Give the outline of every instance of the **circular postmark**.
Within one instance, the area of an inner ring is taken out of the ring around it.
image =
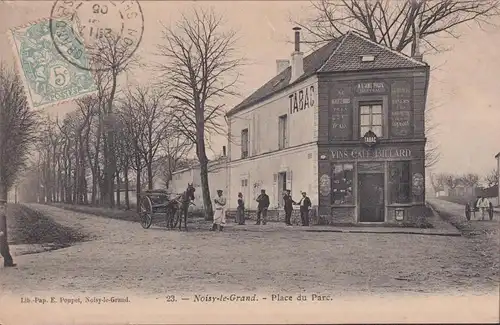
[[[141,42],[144,30],[144,19],[141,6],[137,0],[122,1],[74,0],[58,0],[53,3],[50,18],[50,34],[56,49],[62,57],[77,67],[86,70],[99,71],[112,69],[118,65],[122,65],[132,57]],[[87,56],[87,60],[82,60],[82,56]],[[82,65],[82,61],[88,63]],[[96,64],[96,60],[101,63]]]

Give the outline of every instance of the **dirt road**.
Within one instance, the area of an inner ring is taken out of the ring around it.
[[[231,223],[224,232],[194,231],[189,232],[169,231],[160,228],[142,229],[138,223],[104,218],[42,205],[30,205],[62,225],[75,228],[92,239],[64,249],[17,257],[18,269],[0,269],[0,292],[22,294],[20,293],[52,290],[60,292],[111,292],[117,290],[140,294],[153,295],[168,292],[247,292],[258,291],[351,293],[418,292],[431,293],[457,291],[491,292],[498,289],[497,275],[481,261],[482,257],[473,250],[469,238],[394,234],[365,234],[319,233],[287,229],[282,224],[268,224],[266,229],[251,224],[240,228]]]

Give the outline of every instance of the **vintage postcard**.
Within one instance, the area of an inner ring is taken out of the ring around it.
[[[301,324],[328,323],[499,323],[500,120],[500,42],[500,1],[448,0],[216,1],[68,0],[0,1],[0,262],[0,325],[86,324]]]

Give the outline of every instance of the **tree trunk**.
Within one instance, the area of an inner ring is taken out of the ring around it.
[[[4,264],[11,264],[13,263],[11,254],[10,254],[8,242],[8,234],[6,217],[7,191],[4,181],[0,179],[0,231],[3,232],[3,235],[0,235],[0,252],[4,259]]]
[[[120,206],[121,186],[120,174],[117,170],[116,175],[116,206],[119,207],[121,207]]]
[[[138,168],[136,174],[136,203],[137,201],[136,207],[136,211],[139,212],[140,212],[140,201],[141,183],[141,175],[142,169],[140,168]]]
[[[153,189],[153,178],[152,165],[152,161],[150,160],[147,165],[148,184],[148,189],[151,190]]]
[[[205,209],[205,220],[213,220],[213,210],[209,187],[208,176],[208,159],[200,163],[200,173],[202,193],[203,197],[203,201]]]
[[[205,220],[213,220],[213,210],[212,201],[210,195],[209,183],[208,178],[208,158],[206,154],[205,141],[203,114],[197,114],[196,118],[197,120],[196,140],[197,140],[196,150],[198,158],[200,165],[200,173],[202,192],[204,208],[205,208]],[[197,112],[201,111],[197,109]]]
[[[124,172],[125,193],[125,199],[126,209],[129,210],[130,210],[129,190],[129,181],[128,174],[129,170],[128,169],[128,165],[125,165]]]

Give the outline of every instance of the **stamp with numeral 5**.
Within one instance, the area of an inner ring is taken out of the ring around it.
[[[81,69],[67,61],[56,49],[50,33],[49,21],[48,19],[10,30],[10,36],[16,56],[20,74],[23,80],[29,102],[33,108],[38,108],[59,103],[96,92],[97,88],[91,72],[87,70]],[[73,46],[74,50],[82,52],[79,58],[81,65],[88,65],[84,47],[76,42]]]

